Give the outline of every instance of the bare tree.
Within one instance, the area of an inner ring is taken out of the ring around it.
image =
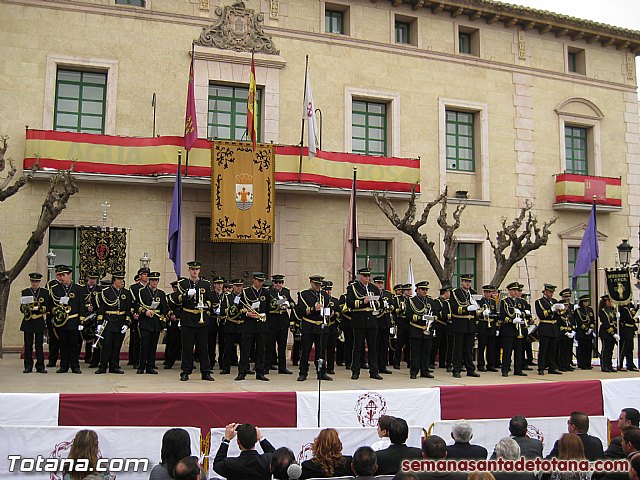
[[[51,178],[49,189],[43,202],[40,216],[35,229],[28,240],[24,250],[12,268],[6,267],[1,240],[0,244],[0,358],[3,358],[3,336],[11,284],[23,270],[42,244],[46,232],[51,224],[65,208],[71,196],[79,191],[72,175],[72,170],[56,172]],[[7,176],[0,179],[0,202],[18,193],[20,189],[29,183],[38,167],[37,163],[29,172],[18,173],[13,161],[5,156],[9,145],[7,137],[0,137],[0,173],[4,172],[8,164]]]
[[[527,201],[511,224],[507,224],[507,219],[503,217],[501,221],[501,229],[495,233],[495,243],[485,224],[484,228],[487,234],[487,239],[490,243],[496,263],[496,270],[490,283],[494,285],[500,285],[512,267],[532,251],[536,250],[547,244],[550,232],[550,226],[556,222],[556,217],[551,218],[548,222],[544,222],[541,228],[538,224],[538,220],[531,210],[534,204]],[[509,247],[508,255],[504,254]]]
[[[447,211],[448,201],[446,189],[435,199],[424,206],[420,219],[416,221],[416,195],[417,183],[412,188],[411,195],[407,209],[402,219],[398,215],[396,209],[385,194],[374,193],[374,198],[378,206],[396,228],[410,236],[414,242],[424,254],[442,284],[450,283],[453,275],[457,245],[457,241],[454,234],[460,226],[460,218],[466,207],[466,202],[458,203],[452,215],[454,223],[449,223]],[[426,224],[430,212],[437,204],[441,204],[440,212],[437,221],[444,233],[444,264],[441,263],[439,257],[434,248],[435,242],[430,240],[427,232],[420,232],[419,229]]]

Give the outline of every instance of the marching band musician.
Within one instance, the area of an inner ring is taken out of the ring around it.
[[[252,348],[255,343],[255,372],[257,380],[270,381],[266,376],[269,370],[266,361],[266,348],[268,333],[268,327],[265,314],[269,311],[270,297],[269,291],[263,285],[267,275],[262,272],[253,272],[253,285],[243,289],[241,303],[245,310],[242,328],[242,340],[238,375],[236,381],[244,380],[250,369],[250,359]]]
[[[279,374],[293,374],[287,367],[286,349],[290,322],[290,309],[294,307],[294,302],[291,296],[290,290],[284,286],[284,275],[276,274],[271,276],[272,286],[268,289],[270,296],[270,307],[267,316],[267,322],[269,330],[266,351],[266,365],[268,369],[274,367],[276,359],[272,357],[276,351],[277,345],[277,368]]]
[[[613,368],[612,360],[615,343],[620,341],[620,337],[618,333],[618,328],[615,309],[612,306],[609,295],[602,295],[599,306],[599,314],[600,326],[599,335],[602,343],[601,356],[601,371],[607,373],[615,373],[617,370]]]
[[[525,308],[525,304],[518,296],[518,291],[521,285],[517,282],[513,282],[507,285],[508,295],[500,301],[499,308],[499,335],[502,339],[503,353],[501,366],[502,376],[506,378],[511,367],[512,357],[513,352],[514,371],[514,375],[521,376],[527,375],[523,370],[523,363],[524,357],[523,353],[526,329],[525,322],[523,317]]]
[[[331,315],[330,309],[331,297],[322,290],[323,282],[323,277],[318,275],[309,276],[310,288],[298,293],[298,301],[294,309],[294,313],[301,335],[301,354],[298,381],[305,381],[308,375],[310,354],[312,346],[315,346],[316,362],[322,360],[324,364],[324,342],[328,333],[326,329]],[[318,379],[329,381],[333,380],[326,372],[326,365],[323,364],[318,370]]]
[[[409,332],[411,353],[410,374],[410,379],[417,379],[418,372],[422,378],[434,378],[429,371],[431,347],[433,336],[432,325],[434,320],[433,313],[433,301],[427,294],[429,281],[421,281],[416,284],[416,295],[411,298],[407,305],[407,311],[409,319]]]
[[[93,350],[92,345],[95,338],[94,332],[97,325],[97,311],[96,296],[101,289],[97,286],[97,280],[99,275],[93,272],[89,272],[86,276],[85,284],[81,286],[81,293],[83,297],[86,316],[81,336],[85,344],[85,363],[91,363]],[[87,319],[91,316],[91,320]]]
[[[100,364],[95,373],[100,374],[110,373],[119,374],[125,373],[119,366],[120,352],[126,332],[130,328],[133,311],[134,300],[130,291],[124,287],[125,272],[113,272],[112,277],[112,282],[111,286],[101,291],[99,298],[98,323],[97,333],[103,336]]]
[[[557,356],[556,354],[558,369],[560,372],[573,371],[572,363],[573,357],[573,349],[574,339],[576,336],[574,316],[574,310],[578,308],[578,304],[574,306],[571,302],[572,289],[566,288],[560,292],[561,299],[560,303],[566,307],[558,313],[560,334],[558,339]],[[590,363],[590,355],[587,363]]]
[[[533,356],[532,339],[529,333],[529,326],[535,325],[531,311],[531,306],[528,300],[530,295],[523,293],[524,284],[520,283],[517,293],[524,305],[523,317],[526,323],[522,326],[526,329],[523,351],[524,358],[523,363],[523,370],[534,370],[529,366],[534,364]]]
[[[97,316],[100,306],[100,295],[103,290],[111,287],[112,281],[110,278],[102,278],[96,288],[96,292],[93,298],[94,304],[94,312],[96,313],[95,322],[95,332],[97,332],[98,324]],[[99,368],[102,346],[102,339],[96,336],[96,333],[94,333],[95,342],[92,346],[92,350],[91,361],[88,368]]]
[[[200,277],[201,263],[197,261],[191,261],[187,263],[189,270],[189,277],[179,281],[177,285],[177,292],[172,293],[169,298],[170,306],[177,305],[181,306],[181,315],[180,319],[181,329],[182,351],[180,381],[187,381],[194,368],[194,361],[193,357],[194,347],[197,343],[200,359],[201,380],[214,381],[211,372],[208,351],[208,323],[210,319],[210,310],[212,303],[210,282]]]
[[[404,351],[404,359],[408,367],[410,364],[409,318],[408,305],[413,293],[413,284],[402,284],[402,297],[397,299],[399,307],[395,317],[396,323],[396,348],[394,354],[394,369],[399,369]]]
[[[51,313],[54,328],[59,340],[61,361],[60,368],[55,373],[67,373],[70,367],[72,373],[81,374],[79,363],[79,354],[81,345],[80,338],[80,321],[84,319],[84,305],[80,287],[72,280],[70,267],[63,265],[57,265],[56,271],[61,281],[50,289],[49,307],[47,311]]]
[[[224,315],[221,306],[224,293],[224,278],[221,276],[215,276],[212,280],[213,289],[212,294],[212,314],[208,329],[208,349],[211,368],[215,367],[216,363],[216,346],[218,346],[218,362],[220,362],[224,351]]]
[[[454,289],[449,300],[451,315],[452,330],[454,335],[453,358],[453,377],[457,378],[461,378],[461,371],[464,363],[467,372],[467,376],[476,377],[480,376],[475,370],[472,355],[472,351],[476,329],[475,316],[479,308],[472,296],[475,292],[471,288],[471,283],[473,278],[473,274],[463,274],[460,278],[462,287]]]
[[[134,300],[132,321],[129,333],[129,344],[128,355],[129,353],[128,365],[132,365],[134,369],[139,367],[138,363],[140,356],[141,341],[138,327],[139,315],[138,311],[139,309],[138,301],[140,289],[145,288],[148,284],[149,280],[148,276],[150,272],[149,267],[141,267],[134,278],[134,282],[129,288],[129,289]]]
[[[478,334],[477,363],[479,372],[498,372],[495,367],[496,349],[496,340],[497,304],[493,294],[497,291],[497,287],[487,284],[482,287],[483,291],[483,298],[478,301]]]
[[[393,337],[395,341],[395,348],[393,352],[393,357],[390,359],[394,369],[400,369],[401,354],[398,353],[399,348],[404,348],[406,344],[406,339],[405,337],[405,344],[400,346],[399,320],[405,315],[406,302],[403,293],[403,284],[398,284],[393,287],[395,294],[392,299],[392,316],[393,330],[394,332]],[[398,359],[396,363],[396,358]]]
[[[160,272],[150,272],[148,275],[149,282],[146,286],[138,290],[138,298],[137,302],[139,317],[138,325],[141,342],[140,355],[137,374],[157,374],[155,362],[158,342],[160,334],[166,327],[168,308],[167,297],[164,291],[157,288],[161,276]]]
[[[358,270],[359,280],[351,283],[347,288],[346,299],[346,305],[351,311],[354,340],[351,368],[352,374],[351,379],[355,380],[359,378],[362,357],[364,353],[365,338],[368,349],[369,367],[370,378],[383,380],[378,371],[377,339],[378,329],[377,318],[373,316],[374,308],[377,312],[381,306],[373,297],[380,296],[379,288],[370,284],[371,270],[365,267]]]
[[[619,319],[620,351],[619,371],[626,371],[623,367],[626,362],[626,370],[634,372],[638,370],[634,364],[633,355],[634,345],[633,341],[636,335],[638,328],[634,317],[636,313],[631,302],[618,306]]]
[[[343,293],[339,298],[338,304],[340,313],[340,326],[345,340],[336,346],[336,361],[338,366],[345,366],[347,370],[350,370],[352,361],[353,345],[353,330],[351,322],[351,313],[346,303],[346,293]]]
[[[438,356],[440,368],[446,368],[447,373],[451,371],[451,359],[448,342],[449,336],[447,331],[449,327],[450,317],[449,299],[452,289],[451,285],[441,285],[439,292],[439,297],[435,300],[434,307],[435,322],[432,328],[434,332],[434,337],[432,345],[430,364],[435,368],[436,353]]]
[[[327,332],[325,339],[325,345],[323,346],[326,369],[325,369],[327,374],[331,375],[335,374],[335,363],[336,351],[338,340],[338,320],[340,316],[339,305],[339,300],[335,297],[332,296],[333,285],[333,281],[324,281],[323,286],[323,291],[327,293],[330,298],[329,307],[331,310],[331,314],[328,325],[325,329]]]
[[[384,374],[392,374],[392,371],[386,368],[389,364],[389,335],[392,324],[392,301],[393,297],[389,291],[384,289],[385,276],[377,276],[373,278],[373,282],[380,292],[380,299],[381,307],[378,311],[379,316],[378,335],[378,365],[379,373]]]
[[[167,318],[168,319],[167,326],[164,369],[171,369],[177,360],[177,359],[181,357],[181,332],[180,328],[181,306],[172,303],[169,307]],[[171,281],[172,293],[167,295],[167,300],[168,304],[173,294],[179,290],[177,286],[179,280]]]
[[[548,368],[550,374],[561,374],[556,363],[557,356],[556,352],[560,335],[560,317],[559,312],[564,311],[567,307],[563,304],[558,302],[553,296],[556,286],[549,284],[544,284],[543,296],[535,302],[535,306],[536,314],[539,320],[538,331],[539,338],[538,371],[538,375],[544,375],[544,371]]]
[[[58,335],[53,324],[53,319],[51,314],[50,316],[51,311],[48,309],[49,315],[46,316],[46,322],[48,342],[49,352],[47,367],[55,367],[59,356],[60,347]],[[55,266],[55,278],[51,280],[47,283],[47,290],[50,296],[52,288],[62,283],[61,274],[57,272],[59,266]]]
[[[236,345],[242,345],[242,325],[244,322],[244,317],[245,309],[241,303],[244,283],[242,279],[235,279],[231,281],[232,287],[232,291],[223,297],[222,310],[225,316],[224,341],[224,351],[220,365],[220,374],[230,374],[230,370],[232,362],[232,358],[237,358],[237,350]]]
[[[595,315],[593,310],[590,306],[590,296],[586,294],[579,297],[578,307],[574,312],[574,317],[577,334],[577,341],[578,343],[576,355],[578,368],[585,370],[592,369],[591,361],[592,355],[594,334],[596,326]]]
[[[39,287],[43,276],[39,272],[29,273],[30,287],[22,290],[21,297],[21,311],[23,314],[23,318],[20,329],[23,333],[24,339],[24,368],[23,373],[31,373],[33,369],[33,350],[35,341],[36,361],[36,372],[47,374],[44,362],[44,333],[46,328],[45,319],[47,311],[47,305],[49,302],[49,293],[47,289]]]

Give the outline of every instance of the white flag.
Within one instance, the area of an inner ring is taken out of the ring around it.
[[[316,140],[317,124],[315,112],[315,105],[313,99],[309,75],[308,68],[307,66],[305,85],[306,85],[304,100],[303,119],[307,120],[308,134],[308,155],[310,159],[316,156]]]
[[[407,283],[411,285],[411,294],[413,297],[414,293],[414,288],[415,282],[413,270],[412,265],[412,261],[410,258],[409,263],[409,267],[408,278]]]

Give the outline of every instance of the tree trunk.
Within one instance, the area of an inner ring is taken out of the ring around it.
[[[5,325],[6,313],[7,315],[9,297],[11,286],[11,281],[0,281],[0,359],[4,358],[3,357],[3,336]]]

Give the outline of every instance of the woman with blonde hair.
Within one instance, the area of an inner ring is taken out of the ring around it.
[[[558,442],[558,460],[569,460],[586,461],[586,459],[583,442],[578,435],[570,433],[563,434]],[[569,472],[549,472],[541,475],[541,480],[587,480],[591,479],[591,472],[578,472],[573,471]]]
[[[302,463],[302,474],[301,479],[320,478],[326,478],[344,476],[353,476],[350,466],[352,461],[352,457],[342,455],[342,444],[336,430],[331,428],[327,428],[320,431],[312,446],[313,458]]]
[[[92,430],[80,430],[76,435],[71,446],[69,454],[67,458],[74,460],[74,466],[65,465],[63,480],[112,480],[116,477],[107,472],[94,472],[97,466],[99,449],[98,434]],[[87,460],[88,468],[85,468],[84,462],[78,464],[77,460]]]

